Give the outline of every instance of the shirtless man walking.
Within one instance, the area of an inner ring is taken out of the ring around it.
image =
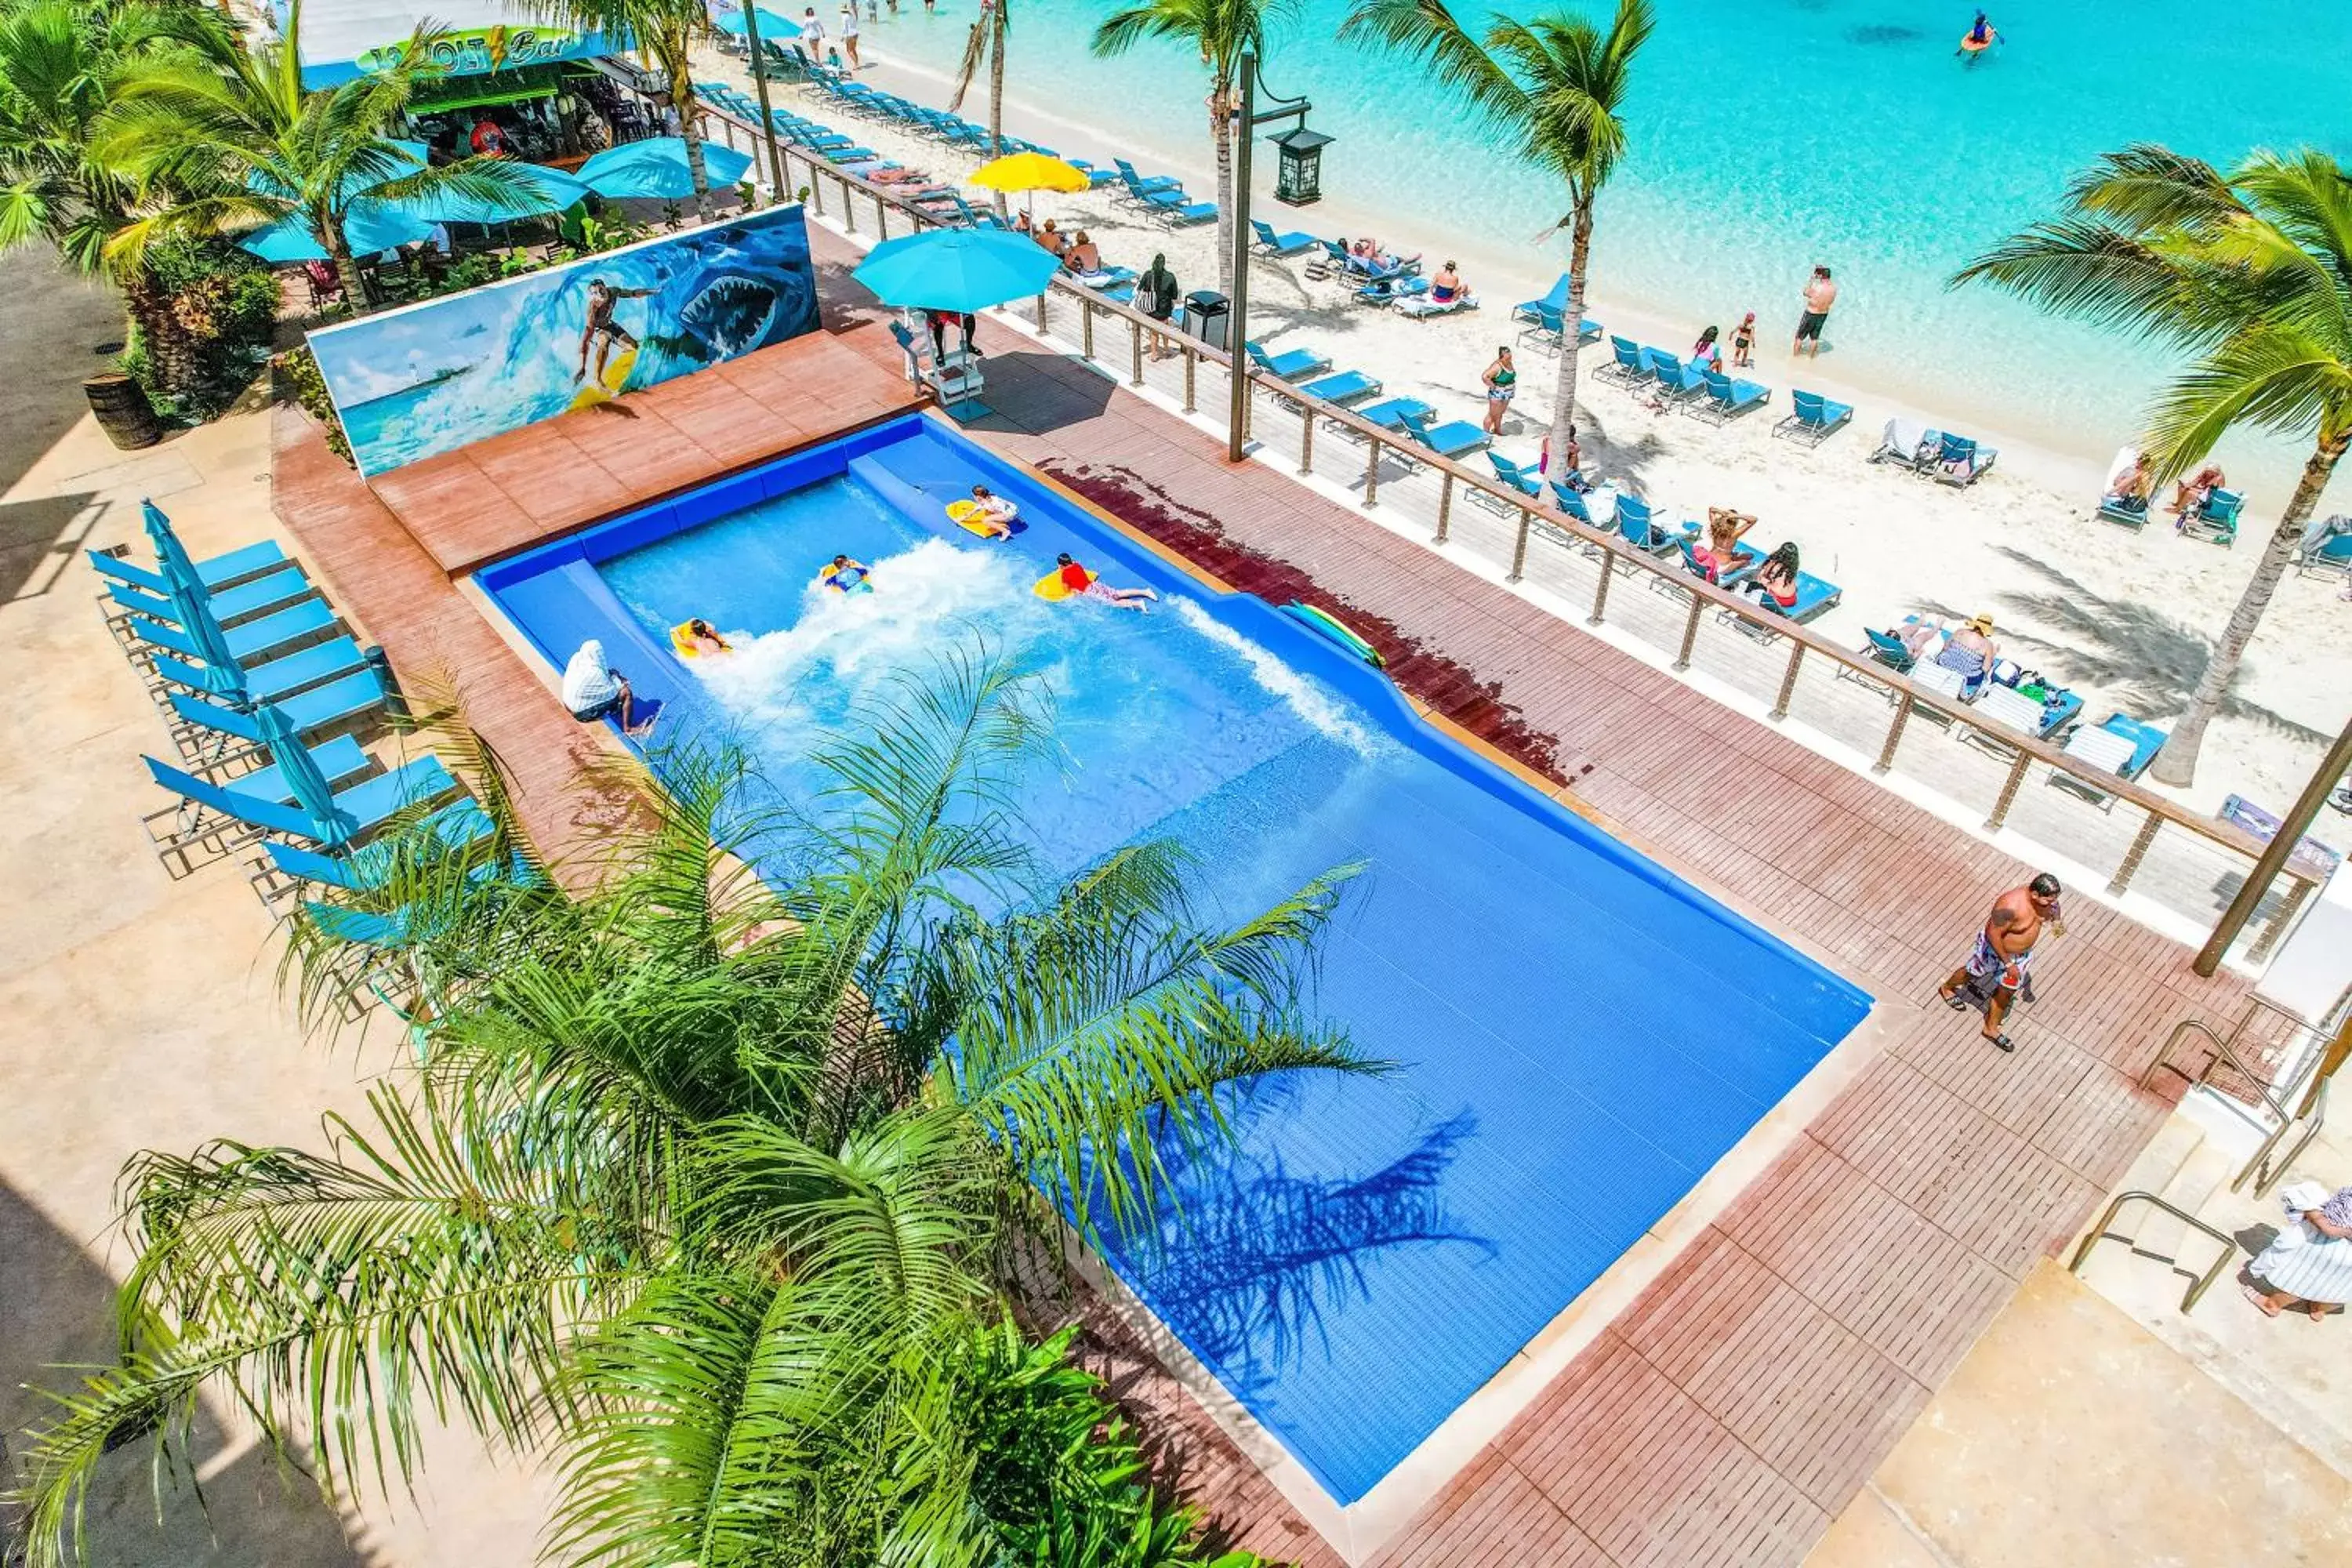
[[[2061,887],[2055,877],[2042,872],[2025,886],[2006,891],[1998,899],[1965,966],[1953,972],[1939,989],[1939,997],[1955,1011],[1965,1009],[1971,995],[1986,1005],[1982,1037],[2003,1051],[2013,1051],[2014,1044],[2000,1028],[2010,1006],[2022,994],[2027,1001],[2032,1000],[2028,969],[2037,943],[2046,927],[2052,935],[2063,935],[2064,928],[2059,904]]]

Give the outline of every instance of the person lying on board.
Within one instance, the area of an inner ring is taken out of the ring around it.
[[[1130,588],[1113,588],[1103,584],[1099,578],[1065,552],[1057,555],[1058,574],[1065,588],[1072,596],[1086,596],[1118,607],[1144,611],[1159,598],[1158,593],[1149,587]]]

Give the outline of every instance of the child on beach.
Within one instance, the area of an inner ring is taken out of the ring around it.
[[[1752,353],[1755,338],[1755,312],[1751,310],[1746,313],[1732,335],[1732,363],[1735,368],[1748,368],[1753,364]]]
[[[1719,355],[1717,345],[1718,329],[1715,324],[1706,327],[1691,352],[1690,358],[1694,368],[1703,371],[1717,367]]]

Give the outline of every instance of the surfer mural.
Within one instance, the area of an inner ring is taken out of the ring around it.
[[[656,240],[312,332],[310,340],[362,473],[373,476],[544,418],[602,403],[813,331],[818,323],[814,287],[802,209],[793,205]]]

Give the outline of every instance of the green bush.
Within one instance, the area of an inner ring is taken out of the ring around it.
[[[291,398],[321,426],[330,449],[348,464],[353,463],[352,451],[312,351],[306,345],[278,355],[272,363],[275,395],[281,399]]]
[[[189,423],[199,423],[223,414],[249,387],[269,356],[280,300],[278,278],[257,259],[230,246],[174,238],[151,247],[145,263],[150,285],[163,298],[167,342],[151,342],[148,332],[134,322],[121,359],[122,368],[139,382],[160,414]]]

